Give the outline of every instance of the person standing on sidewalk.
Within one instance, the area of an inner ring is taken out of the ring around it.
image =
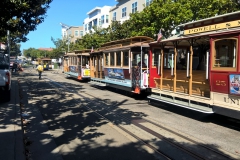
[[[39,64],[37,68],[37,70],[39,74],[39,79],[40,81],[41,77],[43,70],[43,65],[41,64]]]

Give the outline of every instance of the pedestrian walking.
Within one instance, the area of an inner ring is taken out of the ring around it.
[[[39,74],[39,79],[40,81],[41,77],[43,70],[43,65],[41,64],[39,64],[37,68],[37,70]]]
[[[16,72],[18,67],[18,66],[17,62],[14,62],[13,65],[12,72]]]

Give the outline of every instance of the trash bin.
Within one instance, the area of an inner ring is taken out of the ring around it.
[[[56,63],[54,63],[54,69],[58,69],[58,64]]]

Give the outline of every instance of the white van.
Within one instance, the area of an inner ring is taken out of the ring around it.
[[[9,63],[7,57],[3,54],[0,53],[0,97],[3,98],[4,101],[10,101],[11,97],[11,73]]]

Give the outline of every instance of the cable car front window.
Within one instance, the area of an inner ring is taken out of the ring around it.
[[[236,62],[237,50],[236,46],[237,42],[237,39],[224,39],[220,40],[216,40],[215,43],[215,49],[214,47],[215,54],[213,58],[214,63],[213,67],[216,68],[228,67],[229,68],[236,68]]]

